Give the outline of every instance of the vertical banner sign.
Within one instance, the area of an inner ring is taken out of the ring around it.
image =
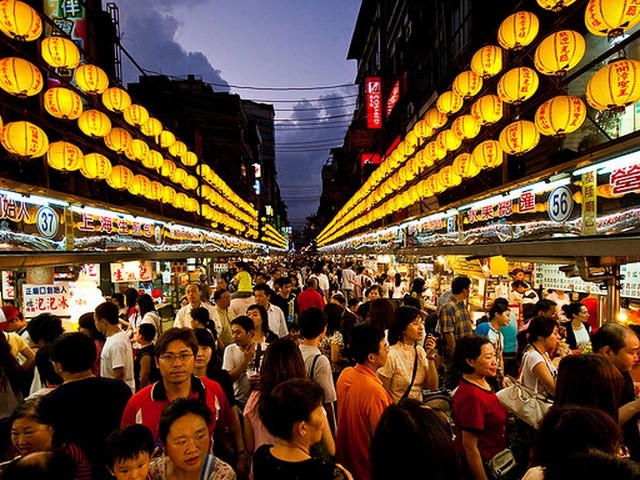
[[[372,129],[378,129],[382,128],[382,100],[381,77],[367,77],[365,82],[366,96],[365,98],[367,111],[367,128]]]
[[[585,172],[582,176],[582,235],[588,236],[593,235],[597,235],[597,176],[594,169],[594,171]]]

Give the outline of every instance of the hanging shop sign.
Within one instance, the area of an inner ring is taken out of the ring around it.
[[[584,172],[582,176],[582,236],[597,235],[597,178],[594,171]]]
[[[383,112],[382,111],[383,106],[382,103],[382,92],[381,77],[367,77],[365,81],[365,96],[367,116],[367,128],[372,129],[378,129],[382,128],[383,119],[382,116]]]
[[[554,263],[535,263],[532,278],[535,289],[541,287],[548,290],[560,290],[568,292],[591,293],[606,293],[606,285],[600,284],[590,282],[586,282],[577,276],[571,277],[567,277],[564,271],[560,270],[560,264]]]
[[[24,317],[28,319],[36,316],[42,313],[50,313],[61,317],[65,317],[69,316],[70,297],[71,297],[69,283],[65,282],[47,285],[22,284],[23,313]]]
[[[153,269],[150,261],[131,261],[129,262],[119,262],[110,264],[111,276],[111,283],[119,283],[149,281],[153,281]]]
[[[396,81],[389,94],[386,104],[386,114],[388,118],[397,103],[400,97],[400,80],[396,80]]]
[[[622,279],[621,282],[621,291],[620,293],[622,297],[633,298],[640,298],[640,263],[634,263],[630,264],[625,264],[620,267],[620,271]]]
[[[458,223],[458,218],[457,211],[454,211],[445,213],[434,215],[415,221],[410,222],[406,225],[407,239],[408,246],[435,246],[456,244],[459,240]]]
[[[2,300],[15,300],[15,271],[2,271]]]

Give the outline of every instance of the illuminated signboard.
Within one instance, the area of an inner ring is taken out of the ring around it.
[[[381,81],[381,77],[367,77],[365,82],[366,96],[367,128],[372,129],[378,129],[382,128],[382,102]]]
[[[400,95],[400,82],[401,81],[397,80],[390,92],[389,96],[387,100],[386,109],[386,113],[387,117],[388,117],[397,103],[399,99]]]
[[[372,153],[362,153],[361,156],[361,167],[364,167],[365,164],[379,164],[383,161],[380,154]]]

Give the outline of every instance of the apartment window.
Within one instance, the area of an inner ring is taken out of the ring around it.
[[[459,0],[452,13],[452,31],[453,35],[452,48],[452,57],[454,58],[462,53],[470,38],[469,4],[471,0]]]

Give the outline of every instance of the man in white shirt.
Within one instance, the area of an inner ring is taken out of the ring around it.
[[[329,280],[327,276],[322,269],[322,265],[316,265],[311,276],[317,278],[318,282],[319,289],[322,290],[325,300],[325,302],[328,302],[330,298],[330,284]]]
[[[266,309],[268,314],[270,330],[279,337],[283,337],[288,334],[288,330],[284,314],[280,308],[270,303],[271,296],[273,295],[273,291],[265,284],[259,284],[254,287],[254,294],[255,302]]]
[[[348,261],[345,268],[341,271],[341,289],[347,302],[354,296],[354,284],[356,275],[353,269],[352,270],[353,263],[352,261]]]
[[[105,302],[96,307],[94,317],[97,329],[105,335],[106,339],[101,354],[100,375],[104,378],[111,378],[123,380],[131,389],[133,393],[135,389],[133,358],[133,352],[130,340],[125,332],[120,329],[119,324],[118,307],[113,303],[109,302]]]
[[[213,320],[216,326],[221,325],[221,332],[219,332],[219,337],[225,347],[233,343],[233,339],[231,333],[231,329],[230,322],[239,315],[230,307],[231,301],[231,295],[226,289],[219,289],[214,292],[213,299],[215,303]]]
[[[216,321],[215,311],[212,305],[202,302],[202,294],[200,286],[198,283],[191,283],[187,285],[185,292],[185,296],[188,303],[177,312],[174,323],[174,327],[183,328],[191,328],[191,310],[202,306],[208,310],[210,319],[214,321],[218,335],[221,334],[222,327],[219,321]]]
[[[258,374],[257,367],[254,360],[256,355],[256,344],[253,339],[254,329],[253,321],[245,316],[241,316],[231,321],[231,330],[234,342],[225,348],[222,368],[228,372],[230,377],[233,382],[234,394],[237,403],[244,407],[251,391],[251,384],[248,374],[252,375],[252,380]]]

